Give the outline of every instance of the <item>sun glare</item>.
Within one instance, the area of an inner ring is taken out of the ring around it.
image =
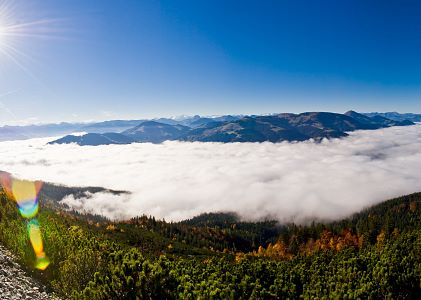
[[[26,66],[25,62],[34,60],[32,56],[27,54],[29,48],[28,43],[32,43],[32,39],[54,39],[59,37],[58,25],[59,19],[42,18],[38,17],[36,12],[23,5],[28,3],[5,0],[0,0],[0,63],[3,64],[8,61],[12,62],[29,75],[31,75]]]
[[[3,63],[6,61],[11,61],[21,67],[23,65],[19,62],[21,58],[19,54],[20,52],[16,47],[16,43],[19,38],[17,28],[22,25],[15,22],[14,19],[16,8],[11,2],[7,1],[0,1],[0,62]]]
[[[0,48],[3,49],[7,39],[7,16],[6,11],[5,4],[0,2]]]
[[[5,35],[5,30],[3,26],[3,24],[2,26],[0,21],[0,45],[2,45],[4,41]]]

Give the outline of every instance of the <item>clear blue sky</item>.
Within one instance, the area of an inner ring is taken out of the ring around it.
[[[210,1],[76,0],[36,0],[26,1],[20,0],[15,7],[16,22],[41,19],[56,19],[52,22],[32,29],[37,33],[41,32],[48,37],[21,36],[14,41],[17,48],[29,57],[19,55],[20,61],[30,75],[0,52],[0,95],[11,92],[0,97],[0,123],[22,120],[37,122],[170,116],[184,114],[235,114],[314,111],[320,110],[342,112],[351,109],[362,111],[380,111],[421,112],[421,1],[372,1],[368,0],[340,1],[246,1],[214,0]]]

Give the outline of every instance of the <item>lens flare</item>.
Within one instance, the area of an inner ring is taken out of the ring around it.
[[[50,263],[49,259],[45,256],[43,257],[37,257],[37,261],[36,262],[35,267],[40,270],[43,271],[48,267]]]
[[[29,237],[34,250],[37,257],[44,254],[43,247],[42,239],[39,224],[37,220],[30,220],[27,225]]]
[[[36,219],[32,219],[34,220],[29,221],[27,226],[28,230],[28,234],[33,248],[36,256],[36,260],[35,267],[41,270],[45,270],[48,266],[49,265],[49,261],[45,254],[43,244],[40,227],[39,223]]]
[[[50,38],[51,26],[55,20],[47,19],[37,19],[27,20],[27,13],[17,7],[15,1],[11,0],[0,0],[0,58],[4,57],[13,62],[26,73],[32,77],[35,78],[20,60],[25,59],[30,59],[32,58],[19,50],[15,45],[23,38],[28,38],[32,37],[41,38]],[[35,218],[39,210],[39,205],[37,197],[42,185],[41,182],[34,182],[15,179],[6,172],[0,172],[0,184],[9,196],[16,201],[20,214],[25,218],[30,220],[27,225],[29,238],[37,258],[35,267],[41,270],[45,270],[50,263],[44,252],[40,227],[38,222]],[[16,14],[23,11],[23,15]]]
[[[50,263],[45,253],[42,238],[40,226],[38,221],[35,217],[39,210],[38,194],[42,186],[42,182],[36,181],[37,182],[15,179],[9,174],[4,172],[0,172],[0,183],[3,188],[16,202],[20,213],[24,218],[28,219],[27,228],[29,238],[36,257],[35,267],[40,270],[45,270]]]
[[[39,206],[36,200],[36,199],[33,201],[28,201],[18,205],[19,210],[22,216],[29,219],[35,217],[37,214],[39,210]]]
[[[31,218],[35,217],[38,212],[39,208],[37,197],[38,192],[36,186],[33,182],[29,181],[21,180],[12,180],[12,193],[17,203],[20,212],[23,217],[27,218]]]

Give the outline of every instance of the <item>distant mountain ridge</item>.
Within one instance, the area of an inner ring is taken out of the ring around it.
[[[370,113],[362,113],[365,115],[369,117],[373,117],[378,116],[382,117],[396,121],[405,121],[405,120],[413,122],[421,122],[421,114],[408,113],[388,112],[383,113],[377,112],[372,112]]]
[[[365,114],[361,114],[354,111],[349,111],[344,114],[352,117],[362,123],[373,127],[373,129],[374,129],[391,126],[401,126],[412,125],[415,124],[411,121],[403,118],[399,120],[391,119],[380,115],[376,115],[368,116]]]
[[[184,123],[191,126],[177,124],[173,125],[155,121],[145,121],[120,133],[113,133],[97,134],[91,133],[80,136],[69,135],[48,144],[56,144],[75,143],[82,146],[89,145],[127,144],[135,142],[144,142],[159,143],[169,140],[231,143],[229,142],[262,142],[303,141],[311,139],[319,141],[325,138],[338,138],[348,136],[347,132],[358,130],[371,130],[395,126],[407,126],[415,124],[409,120],[398,121],[379,116],[370,117],[353,111],[349,111],[344,114],[325,112],[307,112],[299,114],[286,113],[264,116],[247,116],[240,118],[229,116],[217,118],[203,118],[196,116]]]
[[[0,127],[0,141],[15,140],[20,140],[24,139],[41,137],[50,136],[54,136],[71,133],[72,132],[81,131],[80,129],[87,124],[77,123],[64,123],[54,124],[35,125],[19,126],[8,126],[8,125]]]
[[[146,121],[153,121],[170,125],[181,125],[191,127],[195,127],[216,121],[230,121],[240,119],[242,116],[234,116],[202,117],[198,115],[189,117],[177,118],[156,118],[151,120],[147,119],[127,120],[112,120],[99,122],[83,123],[69,123],[64,122],[56,124],[46,124],[19,126],[0,126],[0,141],[15,140],[19,140],[42,137],[55,136],[66,134],[70,134],[74,132],[85,132],[101,134],[113,132],[122,132],[132,128]]]
[[[161,123],[154,121],[146,121],[131,129],[127,130],[121,133],[127,136],[138,142],[147,142],[158,143],[162,142],[166,140],[174,140],[178,138],[189,131],[190,127],[185,126],[177,124],[178,125],[172,125]]]
[[[100,122],[84,123],[74,123],[64,122],[56,124],[26,125],[28,126],[10,126],[8,125],[0,127],[0,141],[17,140],[70,134],[74,132],[84,132],[101,134],[113,132],[118,133],[131,129],[146,121],[153,121],[164,124],[171,125],[181,125],[193,128],[202,128],[210,125],[215,126],[215,123],[234,122],[247,117],[256,118],[265,116],[252,115],[248,116],[240,115],[229,115],[213,117],[203,117],[195,114],[195,116],[179,118],[157,118],[150,120],[143,119],[125,120],[112,120]],[[374,125],[370,129],[383,128],[378,123],[389,123],[389,126],[395,126],[400,123],[394,123],[390,121],[407,122],[421,122],[421,114],[411,114],[413,113],[402,114],[395,112],[380,113],[374,112],[372,113],[361,113],[357,119],[362,123],[366,122],[360,117],[363,116],[376,119],[368,121]],[[293,114],[278,114],[281,115],[295,115]],[[386,118],[388,120],[380,119],[380,117]],[[356,117],[356,115],[350,117]]]
[[[352,131],[362,129],[375,129],[393,126],[401,126],[412,125],[412,122],[401,122],[371,119],[355,112],[351,111],[343,114],[324,112],[309,112],[298,114],[286,113],[270,116],[265,116],[245,117],[239,120],[231,122],[215,123],[191,130],[187,135],[181,137],[182,140],[191,141],[216,142],[261,142],[268,141],[272,142],[291,141],[302,141],[310,139],[319,140],[326,138],[334,138],[347,136],[347,131]]]
[[[78,136],[72,135],[68,135],[64,137],[47,144],[68,144],[75,143],[81,146],[97,146],[101,145],[122,144],[130,144],[136,141],[129,136],[118,133],[106,133],[102,134],[94,133],[89,133],[82,135]]]

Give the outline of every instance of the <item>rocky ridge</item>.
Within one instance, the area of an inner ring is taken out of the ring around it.
[[[29,300],[61,300],[57,297],[48,293],[45,287],[40,284],[26,274],[16,261],[16,259],[11,252],[1,245],[0,246],[0,299],[5,300],[18,300],[22,299]]]

